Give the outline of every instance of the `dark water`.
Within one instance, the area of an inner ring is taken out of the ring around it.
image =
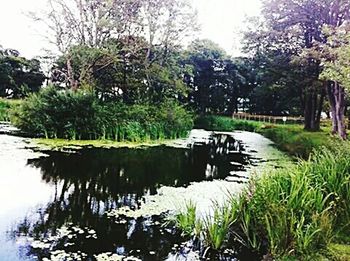
[[[106,252],[127,256],[132,256],[145,260],[175,260],[171,253],[175,254],[174,244],[179,244],[184,241],[179,232],[170,227],[163,226],[163,216],[149,216],[133,218],[122,216],[112,218],[105,214],[112,210],[127,206],[131,209],[138,209],[145,195],[154,195],[161,186],[186,187],[192,182],[199,182],[207,180],[224,179],[233,171],[243,171],[257,160],[251,155],[244,153],[244,148],[230,137],[214,137],[209,144],[196,144],[187,149],[182,148],[158,147],[135,149],[82,149],[73,154],[47,151],[48,156],[28,160],[22,172],[30,170],[29,179],[39,178],[40,185],[34,194],[44,190],[46,197],[33,202],[28,207],[24,204],[23,211],[0,213],[0,242],[6,242],[0,249],[0,260],[49,260],[52,251],[63,250],[68,254],[57,260],[96,260],[95,255]],[[1,198],[0,202],[11,200],[11,194],[8,199]],[[13,204],[24,200],[17,197]],[[16,182],[20,183],[26,181],[19,178]],[[242,176],[240,182],[247,182]],[[21,197],[28,196],[24,191]],[[11,163],[1,162],[4,166]],[[6,234],[1,230],[6,228]]]

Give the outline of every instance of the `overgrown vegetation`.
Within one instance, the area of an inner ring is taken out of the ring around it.
[[[344,148],[322,149],[311,156],[309,160],[300,162],[294,166],[289,166],[269,173],[252,181],[246,190],[238,197],[232,197],[230,204],[223,207],[217,206],[212,217],[208,218],[202,234],[206,235],[205,244],[213,249],[222,249],[232,247],[234,242],[238,242],[254,252],[258,252],[278,260],[288,257],[293,259],[304,260],[315,258],[324,255],[329,255],[327,248],[331,246],[331,242],[337,241],[337,236],[349,233],[350,206],[348,203],[350,199],[350,163],[349,158],[350,146]]]
[[[333,140],[336,141],[336,138],[332,139],[329,133],[329,129],[327,128],[317,132],[311,132],[305,131],[301,125],[286,125],[274,124],[252,121],[236,120],[229,117],[219,116],[204,116],[196,119],[194,127],[208,130],[225,131],[241,130],[244,131],[257,132],[272,140],[280,150],[286,152],[290,155],[303,158],[307,158],[314,149],[320,148],[323,146],[329,146]]]
[[[174,101],[168,100],[156,105],[145,104],[125,105],[124,103],[112,102],[103,102],[96,98],[93,93],[84,90],[78,91],[61,91],[51,87],[42,90],[40,93],[31,95],[13,112],[13,121],[14,125],[31,134],[37,136],[43,135],[47,138],[84,139],[108,139],[118,141],[132,141],[137,142],[149,140],[184,137],[193,126],[192,115],[181,106]]]
[[[1,99],[0,97],[0,121],[10,121],[10,111],[16,107],[20,105],[21,101],[20,100],[6,99]]]

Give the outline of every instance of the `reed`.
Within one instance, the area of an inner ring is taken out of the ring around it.
[[[301,160],[294,165],[289,165],[279,169],[271,171],[256,179],[252,180],[250,184],[240,196],[231,196],[230,203],[224,207],[216,206],[213,211],[213,215],[206,218],[203,225],[204,244],[212,249],[217,250],[232,246],[230,242],[237,242],[254,252],[270,256],[277,260],[284,260],[288,257],[300,260],[307,260],[323,254],[337,237],[341,227],[345,232],[349,229],[350,171],[349,157],[350,153],[350,146],[342,143],[342,147],[338,146],[331,148],[323,148],[314,152],[308,160]]]
[[[145,104],[131,105],[126,105],[120,102],[103,102],[96,98],[94,94],[84,91],[59,91],[52,87],[41,90],[38,94],[32,94],[24,101],[22,105],[13,112],[13,123],[22,130],[34,136],[44,136],[48,138],[79,139],[77,140],[86,139],[90,140],[103,139],[118,141],[128,141],[137,142],[185,137],[191,129],[193,125],[192,114],[174,101],[169,100],[156,105]]]

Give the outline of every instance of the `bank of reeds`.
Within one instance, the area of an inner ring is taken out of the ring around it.
[[[82,91],[60,91],[50,87],[42,90],[37,94],[31,94],[12,114],[12,120],[13,124],[22,130],[34,136],[43,136],[47,138],[57,138],[83,140],[90,140],[105,139],[117,141],[129,141],[138,142],[150,140],[169,139],[177,138],[186,136],[193,125],[192,115],[186,110],[175,102],[170,100],[156,105],[145,104],[133,105],[127,105],[120,102],[102,102],[91,93]]]
[[[253,179],[245,191],[239,196],[232,196],[231,202],[223,207],[217,206],[214,211],[212,216],[205,220],[202,232],[206,246],[215,249],[233,248],[238,243],[253,252],[258,253],[269,260],[281,260],[287,257],[296,260],[315,260],[326,253],[329,246],[340,234],[349,234],[350,206],[350,146],[343,143],[336,148],[330,149],[324,148],[314,152],[308,160],[303,160],[294,166],[290,166],[272,171],[258,178]]]

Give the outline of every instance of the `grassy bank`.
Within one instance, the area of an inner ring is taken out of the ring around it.
[[[337,139],[332,137],[329,135],[330,131],[327,127],[318,132],[310,132],[304,131],[303,126],[299,125],[283,125],[277,124],[275,125],[266,123],[251,121],[235,120],[229,117],[215,116],[205,116],[197,119],[194,127],[209,130],[228,131],[239,130],[259,133],[273,141],[279,149],[289,154],[289,155],[307,158],[313,150],[323,147],[328,147],[333,142],[337,142]]]
[[[207,255],[210,251],[220,255],[230,249],[244,249],[255,256],[254,260],[350,260],[350,144],[346,142],[341,142],[329,136],[327,129],[311,133],[303,131],[302,126],[292,125],[269,125],[257,122],[243,121],[238,121],[223,117],[206,117],[197,119],[196,127],[211,130],[231,131],[236,130],[253,131],[258,132],[273,140],[279,148],[295,156],[304,156],[306,160],[299,160],[296,164],[284,166],[280,169],[266,170],[266,174],[252,179],[243,193],[239,196],[233,195],[224,206],[216,206],[210,216],[202,220],[195,216],[196,207],[192,202],[186,210],[175,217],[175,225],[186,234],[199,238],[204,249],[211,249],[200,254]]]
[[[203,244],[211,249],[220,253],[226,249],[243,247],[265,260],[350,260],[349,234],[350,206],[350,162],[349,158],[350,150],[349,144],[345,144],[340,148],[335,148],[331,150],[324,148],[312,154],[309,160],[300,161],[298,164],[269,172],[251,182],[247,188],[239,197],[233,196],[225,206],[218,206],[213,210],[213,215],[207,218],[204,222],[193,216],[195,206],[191,205],[187,212],[178,214],[176,225],[187,234],[196,235],[202,239]]]

